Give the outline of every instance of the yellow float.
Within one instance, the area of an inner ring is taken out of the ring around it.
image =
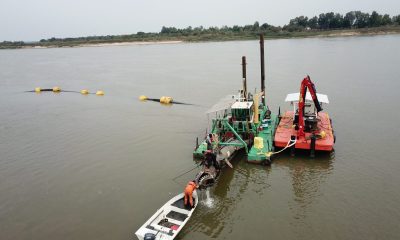
[[[173,102],[173,101],[172,97],[166,96],[162,96],[160,99],[160,103],[167,104],[169,104]]]
[[[57,86],[53,87],[52,91],[53,89],[53,92],[60,92],[61,90],[61,88]]]
[[[104,92],[100,90],[99,89],[96,93],[96,95],[100,96],[104,95]]]
[[[148,99],[148,97],[143,95],[141,95],[140,97],[139,95],[139,100],[142,101],[144,101]]]

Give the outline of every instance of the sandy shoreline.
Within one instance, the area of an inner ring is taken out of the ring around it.
[[[178,41],[145,41],[129,42],[125,42],[105,43],[88,43],[86,44],[84,43],[71,46],[62,46],[62,48],[71,47],[73,48],[78,47],[97,47],[116,46],[121,46],[140,45],[147,45],[166,44],[176,44],[185,42],[180,40]],[[33,48],[37,49],[54,48],[61,48],[60,46],[54,45],[51,45],[47,46],[25,46],[21,48]]]
[[[80,44],[76,46],[81,47],[95,47],[112,46],[120,46],[139,45],[146,45],[165,44],[174,44],[181,43],[184,41],[142,41],[138,42],[125,42],[107,43],[89,44]]]
[[[350,31],[346,32],[342,32],[326,34],[322,34],[313,36],[311,37],[338,37],[357,36],[366,36],[381,35],[400,34],[400,32],[394,31],[380,31],[372,32],[374,31],[368,32],[353,31]]]

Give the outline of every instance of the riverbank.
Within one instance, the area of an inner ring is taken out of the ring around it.
[[[229,41],[242,40],[253,40],[258,38],[258,33],[252,32],[219,32],[215,33],[203,33],[191,35],[158,34],[154,33],[144,34],[137,34],[116,36],[98,37],[76,38],[58,39],[42,40],[38,42],[31,42],[27,43],[23,42],[4,42],[0,43],[0,49],[40,48],[82,47],[122,46],[131,45],[167,44],[173,44],[185,42]],[[400,28],[399,24],[394,26],[389,26],[370,28],[344,29],[332,30],[307,30],[295,32],[285,31],[272,31],[264,32],[265,39],[280,39],[299,38],[322,37],[341,37],[354,36],[375,35],[396,34],[400,34]]]

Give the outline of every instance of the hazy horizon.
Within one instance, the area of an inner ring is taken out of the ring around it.
[[[159,32],[163,26],[181,28],[202,26],[207,27],[214,26],[218,27],[227,26],[252,24],[257,21],[261,24],[266,23],[276,26],[282,26],[289,23],[290,19],[301,15],[312,17],[321,13],[334,12],[344,14],[350,11],[357,10],[370,13],[375,10],[381,14],[388,14],[392,16],[400,14],[400,1],[390,0],[375,1],[369,0],[356,0],[351,2],[340,0],[333,2],[325,0],[305,0],[300,2],[293,0],[283,0],[279,2],[257,0],[241,1],[233,0],[229,1],[225,0],[216,1],[206,0],[201,2],[186,0],[188,1],[171,0],[167,2],[159,0],[116,0],[112,2],[101,0],[71,1],[63,0],[56,1],[46,0],[29,1],[25,0],[19,1],[3,0],[2,7],[0,11],[0,41],[39,41],[39,39],[91,36],[131,34],[141,31],[146,32]]]

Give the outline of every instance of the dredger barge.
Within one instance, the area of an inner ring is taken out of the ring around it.
[[[252,163],[271,164],[271,157],[267,154],[273,152],[274,148],[273,144],[275,131],[279,120],[278,116],[271,112],[265,101],[265,78],[264,55],[264,40],[262,35],[260,35],[261,82],[261,92],[253,94],[247,91],[246,58],[242,56],[242,66],[243,88],[235,95],[230,95],[226,97],[209,109],[206,113],[213,116],[211,127],[204,140],[199,145],[196,141],[196,147],[193,153],[194,159],[200,159],[204,158],[204,153],[210,151],[214,153],[219,163],[229,163],[229,159],[233,157],[241,148],[245,150],[247,157],[247,161]]]

